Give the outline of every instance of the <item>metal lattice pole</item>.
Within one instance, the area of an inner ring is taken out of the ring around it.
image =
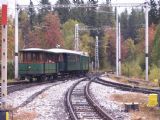
[[[99,47],[98,42],[98,36],[96,36],[95,49],[95,66],[96,72],[99,68],[99,54],[98,45]]]
[[[79,25],[77,24],[75,24],[75,39],[74,44],[74,48],[77,52],[79,49]]]

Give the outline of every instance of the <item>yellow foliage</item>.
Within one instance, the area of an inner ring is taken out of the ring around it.
[[[158,83],[158,79],[154,79],[153,82]]]
[[[149,79],[152,80],[159,79],[160,76],[159,73],[160,70],[157,66],[153,65],[152,66],[150,69],[149,75]]]

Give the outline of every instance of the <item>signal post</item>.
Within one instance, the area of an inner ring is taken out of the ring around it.
[[[2,18],[1,22],[2,32],[2,44],[1,53],[2,51],[1,56],[1,91],[0,106],[0,119],[3,120],[8,120],[9,118],[9,114],[7,109],[6,111],[6,105],[7,89],[7,4],[3,4],[2,7]]]

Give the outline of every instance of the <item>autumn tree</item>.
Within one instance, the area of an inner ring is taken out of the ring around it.
[[[40,28],[34,28],[34,30],[30,31],[29,31],[28,35],[30,40],[29,45],[29,47],[34,48],[43,48],[46,46],[42,43],[45,43],[43,42],[44,38],[44,34],[42,29]]]
[[[14,46],[15,48],[14,43],[14,31],[13,18],[9,17],[8,18],[8,34],[7,32],[8,36],[7,38],[8,40],[8,47],[7,45],[8,53],[8,59],[11,60],[13,59],[14,55]]]
[[[159,49],[160,43],[160,23],[157,27],[154,39],[153,47],[152,52],[152,59],[154,64],[158,66],[160,66],[160,53]]]
[[[81,37],[80,38],[80,50],[85,52],[89,52],[88,53],[92,59],[92,57],[93,57],[95,53],[94,52],[95,44],[95,40],[94,40],[92,36],[91,38],[89,31],[82,31],[84,32],[80,33]]]
[[[116,34],[115,36],[115,31],[112,27],[111,29],[106,29],[105,35],[103,39],[107,42],[103,45],[107,44],[106,45],[106,52],[107,60],[111,66],[115,66],[115,60],[116,50],[115,52],[116,48],[116,36],[115,38]]]
[[[44,23],[43,21],[42,25],[44,28],[44,41],[47,49],[48,48],[52,48],[56,47],[57,43],[58,44],[62,47],[63,47],[63,40],[62,33],[60,29],[60,22],[59,17],[55,14],[50,13],[46,15],[44,19]]]
[[[20,48],[28,48],[29,46],[30,41],[29,36],[30,26],[29,28],[30,24],[29,19],[27,11],[23,10],[20,10],[19,16],[18,20],[19,18],[19,25],[20,39]]]
[[[136,59],[136,55],[135,50],[136,49],[134,43],[135,42],[131,39],[127,39],[123,44],[126,48],[127,50],[126,54],[126,58],[124,58],[128,61],[132,61]],[[122,52],[123,52],[123,51],[122,50]]]
[[[63,24],[63,30],[64,44],[64,48],[69,49],[74,49],[74,36],[75,32],[74,34],[75,30],[75,24],[78,24],[78,22],[71,19],[69,20]]]

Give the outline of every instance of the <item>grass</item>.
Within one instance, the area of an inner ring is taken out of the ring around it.
[[[127,84],[131,84],[131,85],[143,87],[148,88],[157,88],[160,86],[154,82],[150,81],[146,81],[142,79],[136,78],[130,78],[123,76],[116,77],[116,76],[112,74],[111,73],[110,78],[119,82],[121,82]],[[135,82],[136,83],[133,82],[134,80]]]
[[[11,83],[17,81],[13,79],[9,79],[8,78],[7,83]]]
[[[133,111],[129,112],[131,119],[132,120],[160,120],[160,109],[158,109],[155,107],[153,108],[147,107],[148,97],[149,96],[144,94],[138,93],[133,93],[131,94],[114,94],[110,97],[111,99],[112,100],[117,102],[124,103],[130,102],[130,103],[134,102],[138,102],[140,106],[139,105],[140,110],[138,111]]]

